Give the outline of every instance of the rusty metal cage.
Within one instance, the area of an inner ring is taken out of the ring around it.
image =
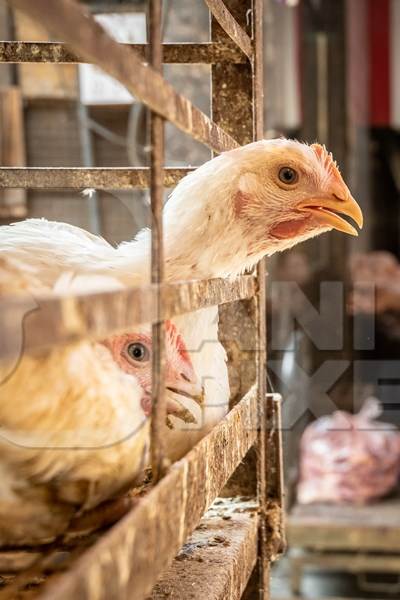
[[[42,598],[128,598],[140,600],[166,597],[157,581],[168,582],[168,568],[175,569],[173,559],[203,518],[200,534],[208,531],[209,517],[202,517],[227,484],[230,495],[253,496],[253,510],[237,516],[240,535],[233,539],[226,565],[216,564],[214,573],[202,556],[196,582],[182,576],[165,595],[187,599],[197,585],[193,597],[204,598],[206,593],[199,583],[207,578],[213,591],[212,598],[241,598],[253,570],[254,594],[248,588],[246,598],[269,598],[269,566],[283,548],[280,406],[275,397],[266,395],[265,266],[260,262],[255,273],[242,276],[232,281],[219,279],[176,283],[163,282],[162,187],[175,185],[190,169],[164,167],[163,123],[167,120],[218,154],[263,137],[263,103],[262,58],[263,0],[205,0],[211,16],[211,43],[201,44],[161,44],[162,0],[148,0],[149,44],[130,46],[115,42],[75,0],[9,0],[10,5],[27,13],[63,43],[0,41],[0,62],[94,63],[120,82],[151,110],[151,168],[0,168],[0,188],[81,188],[112,189],[151,188],[152,238],[151,284],[122,291],[44,300],[32,324],[32,333],[25,351],[71,343],[86,337],[94,339],[143,323],[153,323],[153,410],[151,434],[153,485],[141,501],[103,535],[92,537],[76,546],[49,548],[27,569],[12,577],[4,578],[0,599],[36,595]],[[166,469],[160,430],[165,417],[163,374],[163,320],[217,303],[220,307],[221,335],[246,312],[249,324],[237,333],[254,351],[241,354],[241,396],[225,418],[180,461]],[[162,62],[211,64],[212,90],[212,120],[179,93],[162,77]],[[67,562],[49,567],[49,551],[69,554]],[[1,307],[9,313],[11,326],[18,301]],[[231,517],[218,521],[229,539]],[[181,515],[177,527],[175,515]]]

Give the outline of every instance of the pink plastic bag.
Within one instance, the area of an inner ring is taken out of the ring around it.
[[[388,494],[397,484],[400,472],[400,434],[394,426],[374,420],[382,413],[379,401],[371,397],[365,403],[360,412],[355,415],[342,411],[338,411],[328,416],[320,418],[307,427],[303,434],[300,445],[300,475],[297,493],[299,502],[304,504],[318,502],[363,504]]]

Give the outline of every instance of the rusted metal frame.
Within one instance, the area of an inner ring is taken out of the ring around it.
[[[235,43],[229,42],[225,43],[181,43],[177,44],[167,43],[162,45],[163,57],[163,63],[176,64],[212,64],[218,62],[243,63],[247,61],[247,57]],[[71,52],[65,44],[56,42],[1,41],[0,42],[0,63],[16,64],[21,63],[42,63],[77,64],[81,62],[78,57]],[[136,54],[145,59],[147,44],[122,44],[138,53]]]
[[[0,357],[7,357],[15,351],[13,340],[20,340],[21,315],[25,315],[24,323],[24,351],[48,348],[72,343],[86,338],[101,339],[110,334],[125,331],[140,324],[151,323],[159,319],[167,319],[199,309],[240,299],[251,298],[256,292],[256,282],[253,276],[242,276],[232,281],[220,279],[216,279],[177,283],[166,283],[161,286],[161,293],[163,298],[162,313],[157,310],[159,287],[155,285],[128,288],[116,291],[66,297],[13,298],[0,300],[1,327],[0,340]],[[11,347],[6,346],[9,339]]]
[[[133,600],[144,600],[148,596],[160,575],[171,563],[182,545],[198,524],[202,516],[219,494],[228,478],[257,439],[255,391],[251,390],[243,400],[204,438],[181,460],[173,464],[166,476],[142,499],[139,504],[83,555],[74,567],[46,589],[40,599],[49,600],[55,597],[59,600],[81,599],[94,597],[98,600],[108,600],[112,598],[129,598]]]
[[[157,320],[152,326],[152,406],[151,429],[151,454],[152,476],[155,484],[165,472],[165,449],[166,405],[164,384],[165,376],[165,326],[160,315],[163,314],[163,299],[160,286],[156,298],[156,316]],[[150,112],[150,119],[151,209],[151,283],[159,286],[164,282],[163,218],[162,218],[164,189],[163,184],[164,148],[164,119],[155,112]],[[162,0],[149,0],[148,11],[149,35],[149,59],[152,66],[157,72],[162,73]]]
[[[230,403],[233,407],[256,381],[256,338],[257,334],[256,311],[256,297],[248,300],[219,306],[219,337],[224,346],[228,356],[228,370],[231,395]],[[211,69],[212,94],[211,111],[213,120],[237,139],[242,145],[253,141],[252,82],[252,73],[250,61],[245,64],[239,65],[214,64]],[[256,496],[256,452],[254,447],[229,482],[223,494]],[[229,0],[228,9],[238,23],[249,31],[246,14],[251,5],[241,0]],[[211,38],[214,43],[224,42],[229,37],[211,14]]]
[[[242,146],[253,141],[252,100],[252,76],[251,65],[248,60],[247,63],[239,65],[219,63],[211,66],[211,114],[213,121],[237,139]],[[256,334],[255,299],[248,302],[222,306],[219,311],[220,319],[220,336],[229,357],[228,365],[229,377],[233,403],[242,397],[255,381],[255,344]],[[226,4],[231,14],[241,26],[247,27],[246,18],[246,13],[251,5],[250,0],[229,0]],[[214,17],[210,15],[211,38],[213,43],[224,43],[229,37],[218,23]],[[243,493],[255,493],[255,480],[253,489],[242,489]],[[242,326],[237,327],[238,318]]]
[[[243,375],[239,364],[241,385],[248,385],[246,375],[257,379],[258,419],[257,453],[247,457],[245,471],[237,472],[230,484],[234,490],[239,490],[243,493],[257,494],[259,508],[258,565],[257,574],[249,584],[250,588],[246,592],[249,596],[264,599],[269,597],[269,547],[267,537],[271,532],[267,527],[267,465],[266,461],[267,447],[267,427],[272,425],[272,419],[267,422],[265,387],[266,332],[265,319],[265,267],[263,261],[257,268],[258,293],[256,297],[247,303],[242,303],[241,309],[248,315],[246,328],[239,332],[239,345],[241,349],[239,363],[245,362],[247,366]],[[247,17],[250,11],[253,17],[253,40],[255,52],[252,62],[245,65],[213,65],[212,70],[212,85],[213,89],[212,118],[227,131],[233,134],[240,143],[244,144],[263,137],[262,29],[262,4],[251,1],[228,0],[227,5],[236,20],[244,27],[248,26]],[[228,337],[235,319],[234,308],[229,305],[220,310],[223,338]],[[212,19],[212,40],[220,42],[226,38],[226,32]],[[234,94],[236,99],[234,109],[230,101]],[[249,470],[253,470],[253,478],[248,475]]]
[[[41,167],[0,167],[0,188],[51,189],[73,189],[82,190],[88,188],[93,188],[97,190],[124,189],[146,189],[150,187],[150,168],[82,168],[78,167],[74,168],[57,167],[53,168]],[[165,167],[164,172],[163,186],[167,188],[174,187],[182,178],[195,169],[190,167],[174,168]]]
[[[275,448],[273,442],[279,440],[275,435],[267,435],[267,428],[270,432],[274,428],[276,415],[274,403],[270,401],[267,407],[266,398],[266,277],[265,258],[257,265],[257,278],[259,290],[257,298],[257,384],[258,392],[259,426],[257,450],[257,495],[260,513],[258,550],[259,594],[260,600],[270,598],[270,571],[271,549],[276,532],[277,525],[275,516],[276,510],[271,504],[268,497],[270,492],[275,496],[274,486],[271,486],[271,450],[275,454],[279,453],[279,448]],[[254,47],[253,68],[253,115],[254,137],[257,141],[263,138],[263,47],[263,0],[252,0],[253,38]]]
[[[12,7],[22,10],[52,34],[66,42],[82,61],[94,63],[120,82],[139,100],[143,102],[153,111],[168,120],[193,138],[218,152],[232,149],[238,146],[237,142],[191,103],[188,99],[178,93],[163,77],[147,64],[142,59],[135,51],[120,44],[110,37],[104,30],[83,7],[73,0],[7,0]]]
[[[269,581],[270,575],[268,549],[269,537],[273,530],[267,527],[268,519],[268,476],[267,471],[269,464],[267,453],[270,449],[270,444],[267,443],[267,429],[271,430],[273,423],[273,415],[271,404],[267,406],[266,397],[266,371],[265,367],[266,355],[266,329],[265,310],[266,304],[265,281],[265,268],[264,259],[257,267],[257,278],[259,289],[257,297],[257,374],[258,408],[259,419],[258,423],[257,458],[257,495],[259,510],[258,564],[259,584],[259,600],[265,600],[269,599]]]
[[[191,600],[240,600],[257,558],[257,546],[258,524],[257,506],[255,500],[245,501],[241,498],[225,498],[216,500],[201,520],[199,526],[188,539],[170,567],[161,576],[151,594],[151,600],[165,600],[167,594],[170,598],[186,599],[190,595]]]
[[[267,395],[267,405],[266,418],[267,436],[265,442],[266,453],[264,463],[266,476],[266,492],[264,502],[262,506],[265,525],[265,537],[263,551],[265,560],[269,562],[274,561],[281,556],[286,549],[286,534],[284,524],[284,484],[282,452],[281,394],[271,393]]]
[[[228,35],[240,48],[249,59],[252,60],[253,54],[253,50],[252,41],[248,35],[228,10],[226,3],[221,0],[204,0],[213,16],[219,24]]]

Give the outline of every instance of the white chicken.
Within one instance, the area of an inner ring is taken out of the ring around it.
[[[0,443],[0,471],[2,479],[0,494],[0,545],[13,545],[46,543],[66,530],[72,517],[96,506],[133,483],[148,461],[149,433],[151,354],[151,341],[146,334],[137,332],[113,336],[99,343],[83,342],[64,348],[21,355],[11,366],[5,361],[0,362],[0,420],[2,424]],[[193,418],[175,399],[176,393],[192,393],[200,389],[183,341],[171,322],[167,327],[166,343],[167,385],[173,387],[166,404],[169,412],[187,421]],[[24,271],[21,264],[3,257],[0,261],[0,295],[5,302],[8,296],[31,293],[38,295],[48,292],[31,268]],[[58,293],[71,291],[64,277],[56,286]],[[94,282],[87,278],[79,284],[90,289],[99,285],[99,278]],[[109,287],[116,283],[108,276],[101,282]]]
[[[171,194],[164,210],[166,277],[168,281],[185,279],[235,276],[254,266],[263,257],[291,247],[297,243],[335,228],[355,236],[356,229],[339,214],[347,215],[362,227],[362,213],[343,180],[330,154],[319,144],[308,145],[284,139],[259,141],[223,154],[207,162],[182,180]],[[79,274],[111,274],[127,285],[149,281],[150,232],[146,229],[133,240],[114,248],[104,240],[72,226],[40,220],[30,220],[0,229],[0,251],[39,266],[44,282],[53,283],[64,269]],[[196,431],[173,431],[167,433],[169,454],[173,458],[180,456],[225,414],[228,407],[229,389],[224,349],[218,340],[218,308],[214,307],[174,319],[188,346],[194,368],[206,387],[201,429]]]

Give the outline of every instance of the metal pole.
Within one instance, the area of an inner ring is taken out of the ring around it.
[[[150,153],[151,173],[151,215],[152,233],[151,256],[151,283],[160,285],[164,279],[163,235],[162,219],[163,199],[164,135],[164,118],[151,111],[150,122],[150,141],[151,149]],[[152,367],[152,403],[151,434],[151,460],[154,483],[165,473],[164,440],[163,430],[166,426],[166,413],[164,379],[165,369],[165,331],[164,324],[161,320],[152,327],[153,342]],[[149,0],[149,60],[154,69],[162,73],[162,0]],[[161,293],[157,295],[157,312],[160,320],[163,314]]]
[[[266,433],[267,425],[266,396],[266,317],[265,260],[261,260],[257,267],[257,275],[259,290],[257,297],[256,317],[257,321],[257,377],[258,399],[258,432],[257,475],[257,493],[260,516],[258,560],[259,568],[259,600],[265,600],[269,599],[270,557],[268,552],[267,527],[268,490],[267,471],[267,460],[266,455],[268,450]],[[253,66],[253,116],[254,138],[258,140],[263,138],[263,4],[263,0],[253,0],[253,43],[254,47]]]

